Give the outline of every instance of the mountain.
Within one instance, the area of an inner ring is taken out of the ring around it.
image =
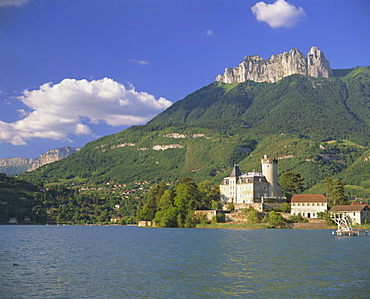
[[[64,146],[64,147],[56,149],[50,150],[41,155],[35,159],[31,159],[19,157],[13,158],[4,159],[0,159],[0,172],[6,173],[8,175],[12,175],[34,170],[43,165],[54,162],[67,157],[72,154],[80,150],[79,148]]]
[[[288,170],[300,172],[305,179],[306,186],[318,193],[324,192],[321,182],[326,177],[337,177],[354,186],[351,190],[352,195],[360,194],[370,196],[370,182],[369,142],[370,130],[370,67],[358,67],[350,70],[333,70],[328,77],[315,77],[303,74],[294,74],[285,77],[275,83],[247,80],[243,82],[225,83],[217,81],[196,91],[177,102],[143,126],[134,126],[113,135],[109,135],[89,143],[78,152],[67,158],[41,167],[30,173],[22,174],[22,178],[34,183],[41,182],[48,184],[60,182],[71,185],[98,185],[103,186],[107,184],[152,181],[175,181],[181,177],[190,176],[199,182],[207,179],[216,184],[220,182],[224,176],[229,174],[234,163],[238,163],[242,171],[259,170],[261,157],[265,154],[279,159],[279,174]],[[317,54],[321,62],[316,65],[325,64],[321,54]]]
[[[318,47],[311,47],[306,57],[297,49],[292,49],[291,51],[276,55],[272,55],[268,60],[263,60],[261,56],[257,55],[251,56],[246,56],[239,66],[234,68],[226,68],[224,74],[216,76],[216,81],[230,84],[235,83],[240,83],[249,80],[256,82],[265,82],[274,83],[285,77],[295,74],[307,75],[314,77],[323,77],[327,78],[335,76],[334,75],[329,62],[325,57],[324,53],[319,50]]]
[[[370,81],[370,68],[357,68],[344,77],[317,78],[295,74],[284,78],[276,83],[246,81],[241,83],[227,84],[219,82],[215,82],[189,95],[181,101],[177,102],[148,123],[152,125],[164,124],[169,125],[189,125],[215,129],[225,132],[239,132],[244,131],[249,134],[266,135],[284,133],[292,133],[300,136],[317,140],[342,139],[351,139],[357,142],[367,144],[370,131],[370,116],[368,112],[370,95],[368,89]]]

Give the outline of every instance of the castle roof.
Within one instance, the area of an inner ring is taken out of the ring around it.
[[[241,174],[241,172],[238,165],[236,164],[235,164],[231,173],[230,177],[239,177]]]

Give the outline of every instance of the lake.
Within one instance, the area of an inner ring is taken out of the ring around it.
[[[168,229],[115,226],[35,226],[5,225],[0,227],[0,298],[238,298],[370,298],[370,267],[368,256],[370,237],[340,237],[331,234],[332,230],[254,229]]]

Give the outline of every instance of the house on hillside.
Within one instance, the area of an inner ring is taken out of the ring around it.
[[[296,215],[301,214],[301,216],[308,218],[317,218],[317,214],[321,212],[327,212],[327,198],[322,194],[297,194],[292,197],[291,202],[291,215]]]
[[[353,204],[349,205],[337,205],[332,207],[329,211],[329,213],[339,215],[340,218],[343,218],[347,216],[352,223],[353,224],[363,224],[366,222],[370,223],[370,207],[366,204]]]
[[[237,209],[244,207],[249,204],[258,203],[262,203],[264,198],[281,198],[281,189],[278,184],[277,167],[277,159],[268,158],[266,154],[262,160],[261,158],[262,169],[262,173],[256,171],[243,173],[240,170],[238,165],[235,164],[230,176],[224,178],[220,186],[219,184],[221,201],[223,205],[227,205],[229,203],[233,203]]]

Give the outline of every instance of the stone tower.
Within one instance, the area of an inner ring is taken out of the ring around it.
[[[270,192],[269,192],[271,197],[280,197],[281,195],[280,186],[278,185],[278,181],[277,168],[278,160],[276,159],[270,158],[266,155],[263,156],[265,157],[261,159],[262,168],[262,172],[266,179],[270,184],[271,186]]]

